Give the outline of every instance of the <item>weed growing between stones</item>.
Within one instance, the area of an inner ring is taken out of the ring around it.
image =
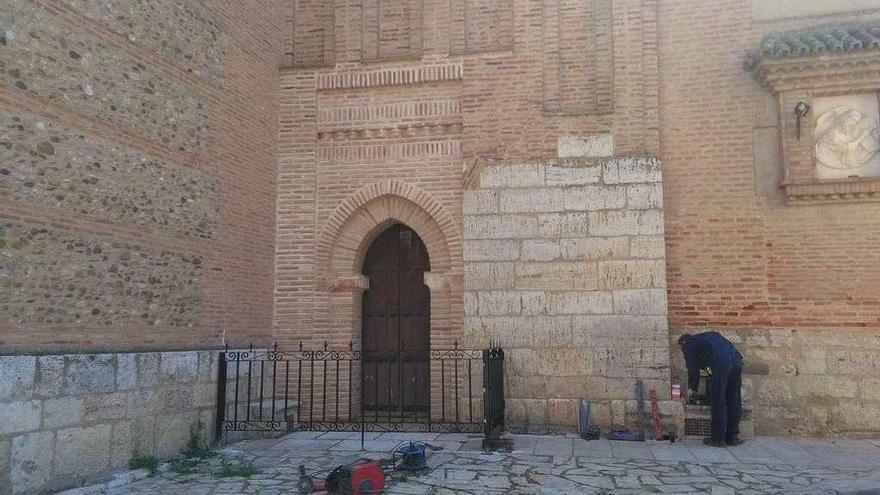
[[[141,469],[145,469],[149,471],[151,475],[157,472],[159,461],[155,456],[149,455],[144,456],[139,455],[129,460],[129,468],[133,470]]]
[[[224,458],[222,461],[222,468],[215,474],[219,477],[239,477],[248,478],[253,475],[259,474],[259,470],[255,468],[252,461],[239,458],[228,460]]]
[[[200,440],[204,425],[200,422],[190,430],[190,439],[185,450],[180,454],[169,461],[169,469],[174,472],[181,474],[190,474],[195,472],[200,462],[218,454],[208,446],[203,444]]]
[[[201,440],[204,427],[203,422],[199,422],[190,429],[190,439],[187,445],[187,449],[183,451],[181,455],[188,458],[206,459],[215,456],[216,454],[209,445],[203,444]]]

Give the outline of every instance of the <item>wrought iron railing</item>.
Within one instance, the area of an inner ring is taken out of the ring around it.
[[[382,431],[483,433],[487,439],[499,436],[504,424],[503,373],[503,351],[497,347],[486,349],[459,349],[457,343],[450,349],[404,350],[357,350],[350,343],[347,349],[333,350],[326,343],[319,349],[282,350],[276,345],[269,349],[226,350],[220,353],[217,420],[217,436],[224,431],[331,431],[374,432]]]

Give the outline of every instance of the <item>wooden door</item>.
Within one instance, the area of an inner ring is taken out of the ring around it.
[[[423,281],[423,274],[430,269],[427,250],[416,232],[403,224],[396,224],[386,230],[373,242],[366,255],[363,272],[369,279],[369,288],[363,296],[363,402],[365,410],[400,411],[427,411],[429,403],[429,349],[430,293]]]

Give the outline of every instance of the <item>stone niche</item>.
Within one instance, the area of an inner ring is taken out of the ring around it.
[[[765,37],[757,53],[749,56],[747,67],[766,90],[774,94],[779,101],[781,138],[784,177],[781,184],[788,205],[805,204],[876,201],[880,200],[880,104],[877,99],[880,88],[880,21],[870,24],[823,26],[810,29],[771,34]]]

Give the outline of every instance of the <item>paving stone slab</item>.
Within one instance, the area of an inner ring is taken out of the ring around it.
[[[814,453],[807,456],[794,444],[765,438],[751,446],[756,452],[770,451],[770,444],[778,451],[793,450],[792,458],[811,462],[790,465],[778,458],[768,462],[750,462],[743,449],[735,456],[728,450],[711,448],[695,442],[648,442],[615,448],[620,442],[597,441],[593,446],[609,453],[608,458],[565,455],[559,455],[559,448],[552,449],[553,440],[564,440],[556,444],[570,445],[570,437],[532,437],[514,436],[514,453],[486,453],[446,450],[429,454],[430,471],[391,484],[385,493],[402,495],[493,494],[539,495],[575,494],[619,495],[653,493],[714,494],[846,494],[880,493],[880,471],[872,468],[838,469],[816,463],[818,458],[831,452],[852,457],[871,454],[869,448],[860,443],[848,454],[838,445],[822,441],[813,445]],[[111,495],[209,495],[235,493],[270,495],[295,492],[299,463],[311,470],[327,469],[362,458],[385,459],[398,441],[381,439],[367,441],[368,452],[339,450],[352,442],[359,450],[360,440],[313,440],[294,433],[272,445],[247,442],[223,450],[222,455],[251,457],[261,468],[260,473],[250,478],[217,478],[211,471],[222,464],[218,458],[205,460],[206,469],[199,468],[195,474],[183,475],[167,471],[155,477],[106,491]],[[469,439],[465,436],[449,437],[439,434],[434,442],[460,445]],[[518,445],[544,445],[545,455],[517,451]],[[579,450],[585,450],[579,440],[573,439]],[[335,448],[327,447],[329,442],[335,442]]]

